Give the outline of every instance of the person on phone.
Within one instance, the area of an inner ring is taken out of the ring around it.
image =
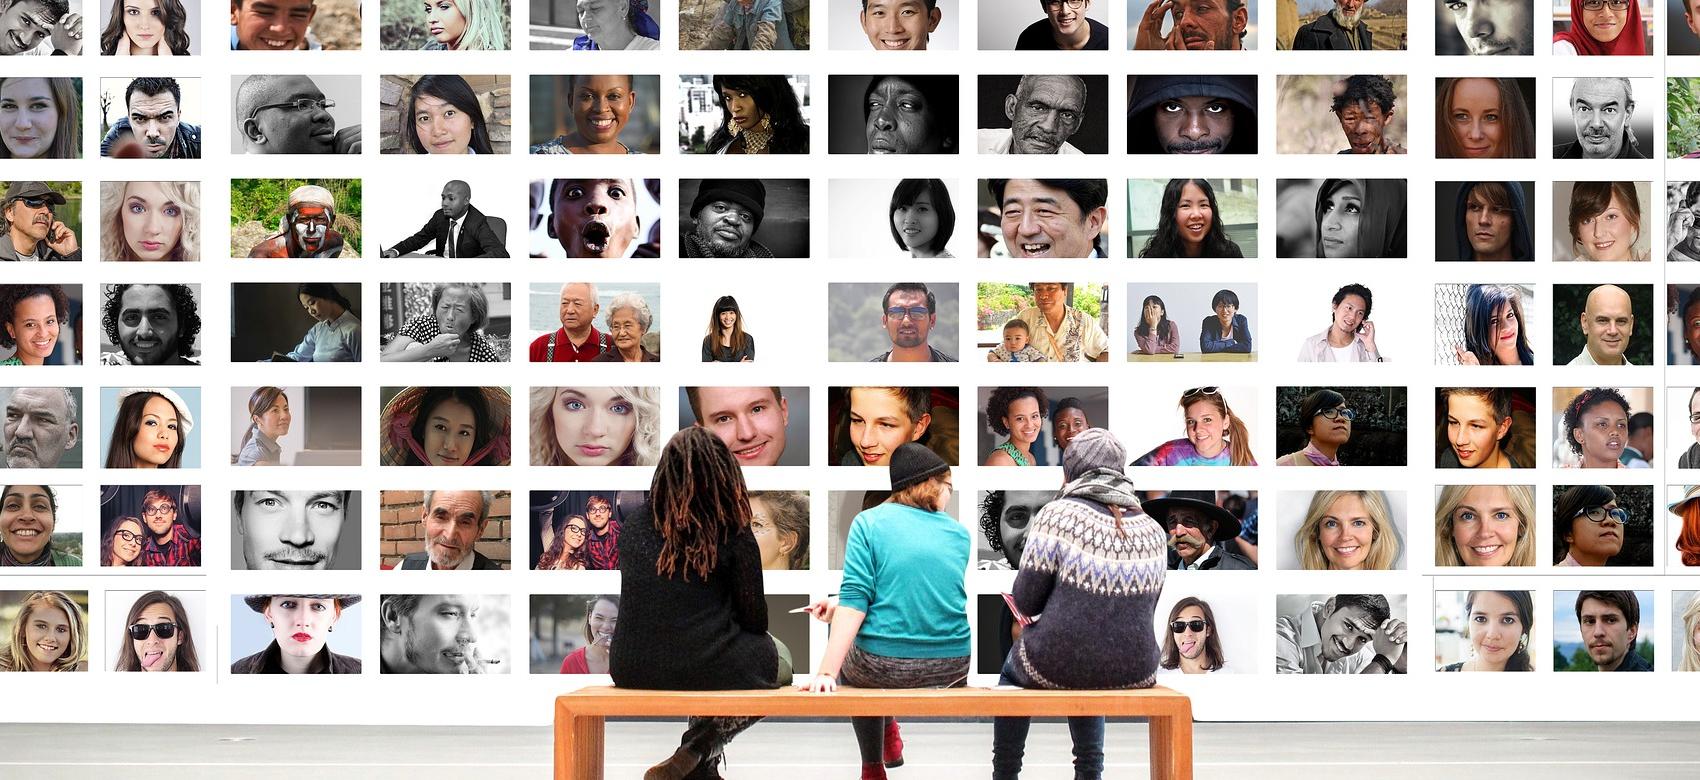
[[[1383,362],[1375,342],[1375,325],[1368,319],[1372,308],[1373,298],[1371,291],[1361,284],[1353,283],[1340,288],[1333,296],[1331,325],[1328,329],[1307,339],[1300,348],[1298,362]]]
[[[9,252],[0,252],[0,261],[81,261],[82,255],[76,234],[54,216],[54,207],[66,205],[67,199],[41,181],[13,181],[7,189],[0,211],[0,224],[9,239]]]

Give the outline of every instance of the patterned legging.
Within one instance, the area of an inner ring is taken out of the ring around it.
[[[970,656],[942,658],[902,658],[873,655],[853,646],[840,671],[840,682],[857,688],[951,688],[965,685],[970,666]],[[862,763],[883,762],[884,734],[890,717],[851,717]]]

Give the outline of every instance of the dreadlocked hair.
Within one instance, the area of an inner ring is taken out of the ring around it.
[[[703,579],[716,567],[721,545],[738,532],[748,529],[752,512],[743,475],[726,445],[714,434],[699,426],[688,426],[674,435],[662,452],[650,489],[652,519],[664,540],[656,565],[657,575],[670,578],[678,573]]]

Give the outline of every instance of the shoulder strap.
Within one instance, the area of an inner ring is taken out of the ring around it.
[[[550,333],[547,344],[546,362],[554,362],[554,359],[558,330]]]

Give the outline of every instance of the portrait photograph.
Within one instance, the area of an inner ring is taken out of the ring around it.
[[[6,485],[0,497],[0,567],[81,567],[89,564],[84,548],[84,532],[87,528],[86,496],[82,485]],[[10,636],[0,632],[0,637]]]
[[[1076,427],[1082,420],[1093,420],[1096,427],[1110,429],[1109,392],[1105,387],[1000,387],[979,387],[976,392],[979,411],[976,421],[978,429],[977,451],[983,453],[982,464],[988,466],[1061,466],[1065,447],[1084,427]]]
[[[1129,408],[1134,409],[1135,429],[1128,441],[1128,453],[1143,452],[1130,462],[1129,466],[1254,466],[1258,463],[1254,453],[1255,431],[1261,427],[1261,411],[1256,388],[1248,386],[1219,386],[1183,387],[1166,384],[1145,383],[1134,387],[1128,397]]]
[[[1174,680],[1177,675],[1206,674],[1258,675],[1261,666],[1258,650],[1259,621],[1258,600],[1251,595],[1213,583],[1192,581],[1183,588],[1169,588],[1160,596],[1153,614],[1160,655],[1157,676]]]
[[[1109,358],[1109,334],[1111,326],[1110,285],[1094,282],[1034,282],[1020,283],[983,281],[976,284],[976,351],[966,359],[993,362],[1107,362]]]
[[[545,362],[563,362],[569,349],[574,351],[573,360],[580,362],[659,362],[661,350],[661,285],[655,282],[607,283],[570,282],[558,284],[544,282],[531,284],[528,293],[528,337],[532,362],[538,362],[553,349],[557,355]]]
[[[1537,530],[1538,520],[1534,486],[1526,484],[1452,484],[1435,486],[1434,563],[1435,567],[1525,567],[1544,565],[1544,552],[1538,550]]]
[[[805,258],[809,256],[809,217],[810,183],[808,179],[680,179],[679,184],[680,258],[730,258],[734,259]]]
[[[49,386],[26,387],[0,387],[0,408],[4,415],[0,428],[0,450],[4,455],[0,467],[18,469],[82,468],[84,445],[83,387]]]
[[[1653,639],[1656,629],[1653,591],[1591,591],[1555,590],[1552,595],[1554,672],[1596,672],[1600,671],[1653,672],[1655,655]]]
[[[654,154],[660,152],[660,79],[655,75],[605,74],[575,74],[571,75],[530,75],[530,154]]]
[[[0,650],[0,671],[88,672],[89,634],[89,591],[25,590],[0,590]]]
[[[518,215],[513,197],[502,197],[513,193],[513,183],[490,176],[457,174],[457,178],[416,181],[389,180],[376,182],[375,198],[384,206],[371,216],[374,232],[380,236],[379,256],[383,258],[506,258],[510,256],[509,239],[518,229]]]
[[[232,674],[360,674],[362,669],[362,631],[358,630],[366,613],[359,594],[233,594],[230,599],[229,642]],[[338,624],[345,626],[344,632],[332,633]]]
[[[379,561],[381,570],[464,570],[490,571],[511,569],[513,544],[512,496],[508,491],[442,490],[410,491],[386,490],[380,492],[380,534]]]
[[[928,75],[829,75],[828,146],[831,154],[957,154],[963,145],[958,137],[958,76],[949,74]]]
[[[231,75],[231,154],[275,155],[330,154],[360,154],[362,150],[361,89],[359,75],[256,75]]]
[[[775,51],[788,50],[805,51],[810,49],[811,0],[678,0],[679,51]]]
[[[99,156],[113,158],[168,159],[201,159],[201,124],[207,120],[201,79],[146,76],[136,78],[101,78],[99,101],[101,139]],[[76,121],[62,118],[58,121],[61,129],[76,130]],[[0,102],[5,101],[8,85],[0,84]],[[62,156],[56,154],[36,155],[17,154],[13,156]]]
[[[80,333],[83,317],[83,287],[76,284],[33,284],[0,284],[0,340],[0,366],[82,365],[83,361]]]
[[[1654,356],[1651,317],[1653,305],[1653,287],[1645,284],[1603,284],[1599,285],[1558,283],[1553,285],[1553,365],[1652,365]]]
[[[1367,0],[1296,0],[1294,4],[1278,6],[1276,32],[1278,50],[1357,52],[1379,50],[1403,51],[1408,47],[1408,20],[1405,6],[1397,4],[1373,4]]]
[[[1681,651],[1673,650],[1673,671],[1684,672],[1700,671],[1700,637],[1700,615],[1700,591],[1673,591],[1671,597],[1673,609],[1672,632],[1672,647]]]
[[[1104,0],[990,0],[978,4],[978,49],[982,51],[1107,51],[1109,47],[1109,25],[1119,6]]]
[[[1406,594],[1352,593],[1329,594],[1281,594],[1276,596],[1275,667],[1276,674],[1405,674],[1408,670],[1409,626],[1407,622],[1408,600]]]
[[[496,282],[393,282],[378,285],[381,322],[385,325],[381,334],[380,360],[387,362],[470,362],[507,363],[511,357],[512,284]]]
[[[981,179],[976,191],[980,212],[978,256],[982,258],[1067,259],[1108,258],[1112,240],[1108,207],[1109,183],[1107,179]]]
[[[913,442],[924,445],[948,464],[954,466],[960,463],[960,410],[959,387],[850,387],[829,387],[829,407],[830,433],[828,445],[829,466],[890,466],[893,453],[903,444]]]
[[[1662,25],[1666,31],[1666,45],[1664,53],[1670,55],[1700,55],[1700,8],[1691,0],[1666,0],[1664,6],[1664,21]]]
[[[320,570],[358,571],[362,569],[362,491],[334,489],[304,490],[231,490],[231,570],[272,570],[287,571]]]
[[[230,183],[230,258],[335,258],[358,259],[361,255],[362,180],[358,179],[232,179]]]
[[[1457,77],[1435,79],[1435,154],[1438,159],[1530,158],[1536,157],[1535,124],[1533,118],[1535,102],[1535,78]]]
[[[361,462],[362,390],[359,386],[272,386],[236,386],[231,388],[229,440],[230,464],[236,466],[358,466]]]
[[[577,491],[559,490],[533,490],[529,492],[531,569],[576,571],[617,570],[619,533],[628,516],[637,516],[650,491],[602,490]]]
[[[1465,591],[1437,590],[1435,594],[1434,633],[1436,672],[1534,672],[1540,655],[1535,637],[1534,593],[1522,590],[1507,591],[1479,590]]]
[[[1653,36],[1646,19],[1653,15],[1651,8],[1643,9],[1641,0],[1551,0],[1553,32],[1552,53],[1556,56],[1599,55],[1627,56],[1648,55],[1653,52]]]
[[[678,150],[687,154],[807,154],[809,150],[809,131],[811,108],[810,77],[806,74],[793,75],[773,74],[686,74],[679,77],[679,97]]]
[[[1173,571],[1254,571],[1259,568],[1259,491],[1241,489],[1185,490],[1156,489],[1135,491],[1147,515],[1161,527],[1166,538],[1166,569]]]
[[[1157,259],[1230,258],[1258,257],[1258,179],[1128,179],[1127,186],[1128,257]]]
[[[1700,503],[1695,500],[1700,497],[1700,488],[1690,485],[1671,485],[1664,488],[1668,513],[1664,518],[1667,531],[1664,537],[1674,549],[1674,554],[1668,553],[1668,569],[1674,572],[1692,573],[1695,568],[1700,566]],[[1696,626],[1691,626],[1689,630],[1693,631]]]
[[[698,325],[686,327],[688,333],[702,333],[697,353],[699,362],[747,363],[760,361],[765,362],[805,350],[819,350],[819,333],[799,328],[778,326],[794,324],[784,280],[774,276],[765,286],[752,286],[752,279],[745,278],[715,286],[699,285],[677,293],[685,298],[685,309]],[[739,295],[730,294],[735,289]]]
[[[106,468],[199,468],[201,464],[200,437],[195,431],[195,423],[200,411],[201,387],[154,387],[124,388],[102,387],[100,415],[104,443],[100,455]]]
[[[1659,520],[1653,487],[1649,485],[1568,485],[1553,485],[1548,494],[1552,500],[1554,524],[1552,546],[1545,559],[1565,574],[1570,567],[1652,567],[1657,561],[1654,538]]]
[[[198,567],[202,565],[202,522],[201,487],[197,485],[103,485],[100,489],[100,538],[99,565],[103,567]]]
[[[106,633],[104,668],[119,672],[202,672],[214,669],[218,643],[214,634],[205,591],[112,591],[102,594],[106,612],[104,623]]]
[[[1464,365],[1536,365],[1536,356],[1532,343],[1547,343],[1542,337],[1531,333],[1536,323],[1546,319],[1534,284],[1467,284],[1445,283],[1435,285],[1434,342],[1434,362],[1441,366]]]
[[[200,339],[201,325],[201,284],[106,284],[101,286],[102,297],[100,363],[109,366],[176,366],[199,365],[203,346]]]
[[[1532,387],[1440,387],[1435,389],[1435,431],[1434,454],[1436,468],[1532,468],[1537,465],[1538,437],[1536,431],[1536,389]]]
[[[968,204],[962,186],[974,186],[954,179],[832,179],[828,184],[828,202],[833,211],[828,224],[828,246],[831,257],[946,259],[971,256],[975,253],[966,229],[974,217],[965,211],[958,226],[957,204]]]
[[[1652,198],[1652,183],[1645,181],[1553,181],[1552,254],[1554,261],[1648,261],[1652,259],[1657,228],[1656,202]]]
[[[510,49],[509,39],[512,22],[508,0],[436,0],[428,5],[423,5],[396,0],[382,0],[379,4],[379,34],[380,48],[385,51],[500,51]]]
[[[890,51],[955,50],[974,46],[959,47],[959,32],[965,2],[961,0],[869,0],[860,4],[841,2],[825,4],[823,13],[830,14],[830,48],[836,50],[885,52]]]
[[[534,180],[530,182],[530,206],[527,244],[529,257],[581,259],[658,258],[664,240],[661,204],[662,183],[660,179],[611,178]]]
[[[656,50],[660,48],[660,31],[657,9],[651,9],[651,0],[554,0],[530,7],[530,49],[536,51]]]
[[[503,154],[510,153],[513,132],[511,76],[507,75],[385,75],[380,78],[379,111],[380,126],[396,128],[395,132],[383,134],[378,148],[381,154]],[[437,0],[437,5],[454,7],[457,2],[494,3],[499,0]]]
[[[1636,96],[1640,96],[1651,106],[1657,104],[1661,84],[1652,78],[1598,77],[1552,78],[1551,122],[1554,159],[1653,159],[1657,154],[1654,125],[1657,112],[1651,108],[1637,112]],[[1596,0],[1573,0],[1578,4]],[[1636,0],[1627,0],[1632,6]]]
[[[810,388],[806,386],[782,387],[689,386],[680,388],[678,394],[679,413],[677,423],[680,430],[695,425],[714,433],[727,447],[740,467],[771,466],[809,466],[810,432],[813,426],[810,408]]]
[[[513,613],[509,594],[454,593],[450,594],[384,594],[378,604],[381,674],[512,674],[509,641]]]
[[[1327,387],[1281,386],[1276,388],[1276,435],[1279,466],[1363,466],[1402,467],[1406,465],[1408,418],[1407,388],[1400,386],[1343,386]]]
[[[929,284],[921,282],[863,283],[829,283],[827,301],[828,360],[836,362],[958,362],[959,347],[956,336],[959,332],[960,305],[958,285],[954,282]]]
[[[654,466],[658,460],[662,443],[660,409],[661,389],[653,386],[627,386],[599,387],[581,385],[553,387],[531,387],[529,391],[530,433],[530,463],[534,466]]]
[[[1359,489],[1338,489],[1311,491],[1282,491],[1277,494],[1275,538],[1281,542],[1276,546],[1275,565],[1282,570],[1328,571],[1382,571],[1406,569],[1409,521],[1406,492]]]
[[[50,0],[38,0],[27,5],[13,3],[0,12],[6,14],[0,20],[0,56],[77,56],[83,53],[82,35],[84,23],[81,6],[73,10],[69,3]],[[92,27],[95,22],[92,17],[88,23]]]
[[[511,397],[507,387],[385,386],[380,389],[378,401],[381,409],[379,420],[380,466],[507,466],[511,459]]]
[[[1552,411],[1551,422],[1555,440],[1552,466],[1559,468],[1610,468],[1649,469],[1656,453],[1654,387],[1553,387],[1552,392]]]
[[[83,156],[82,137],[82,108],[83,80],[79,78],[35,77],[0,77],[0,108],[8,109],[0,117],[0,159],[79,159]],[[9,34],[2,36],[8,49],[15,38]],[[115,88],[121,92],[124,84],[116,84]],[[121,107],[117,115],[125,113]]]
[[[104,181],[100,183],[99,259],[103,261],[201,261],[201,183],[197,181]],[[54,182],[54,189],[66,197],[67,205],[62,214],[55,214],[73,234],[80,233],[81,184],[63,188]]]
[[[1665,460],[1659,461],[1654,458],[1648,458],[1650,463],[1656,462],[1666,469],[1700,469],[1700,387],[1677,386],[1667,388],[1664,395],[1668,409],[1677,411],[1679,417],[1675,424],[1668,426],[1665,432],[1666,443],[1656,456]],[[1696,542],[1700,544],[1700,537],[1696,537]],[[1699,557],[1696,564],[1700,565]]]
[[[83,254],[79,237],[85,235],[82,229],[83,183],[78,181],[3,181],[4,195],[0,195],[0,227],[10,240],[10,254],[5,261],[81,261]],[[116,201],[109,213],[102,202],[102,240],[121,241],[123,233],[111,227],[118,218]],[[113,258],[107,258],[106,244],[100,247],[102,259],[129,259],[115,249]],[[162,221],[152,233],[163,234],[169,226]],[[138,212],[138,223],[151,218],[145,210]],[[0,123],[15,114],[25,112],[0,113]],[[0,139],[12,139],[9,130],[0,130]],[[25,127],[21,133],[33,132]]]
[[[852,525],[859,514],[887,503],[892,494],[888,489],[870,490],[830,491],[828,498],[828,569],[836,572],[843,571],[848,540]],[[961,519],[964,502],[973,498],[954,491],[942,511],[953,518]]]
[[[1665,236],[1666,258],[1668,262],[1691,262],[1700,261],[1700,206],[1700,181],[1668,181],[1666,185],[1667,231]]]
[[[1409,326],[1413,320],[1420,321],[1421,314],[1407,308],[1412,296],[1402,294],[1394,281],[1372,271],[1348,271],[1324,280],[1295,282],[1281,279],[1264,285],[1260,292],[1266,301],[1282,301],[1285,316],[1268,319],[1263,331],[1264,347],[1279,354],[1291,354],[1298,363],[1346,363],[1371,364],[1403,362],[1417,359],[1426,344],[1425,328]],[[1207,330],[1212,337],[1231,333],[1228,323],[1220,320]]]
[[[361,319],[363,312],[363,285],[357,282],[259,283],[238,282],[231,285],[231,361],[236,362],[360,362],[363,350]]]
[[[1040,490],[993,490],[979,492],[976,507],[979,530],[969,527],[974,539],[974,569],[982,571],[1015,571],[1019,566],[1026,537],[1039,510],[1057,497],[1058,491],[1054,489]],[[1004,602],[998,600],[1001,609]]]
[[[979,154],[1104,154],[1108,152],[1108,81],[1104,75],[1036,74],[981,75],[978,80],[977,133],[976,148]]]
[[[245,1],[231,7],[230,50],[278,51],[323,50],[327,51],[358,50],[362,47],[362,9],[358,0],[265,0],[252,4]],[[161,4],[170,5],[175,0],[158,0]]]
[[[1665,310],[1667,327],[1666,338],[1666,365],[1677,366],[1690,366],[1700,364],[1700,285],[1684,285],[1672,284],[1666,286]]]
[[[1173,0],[1144,0],[1127,4],[1127,36],[1129,49],[1152,51],[1217,51],[1254,50],[1258,48],[1258,2],[1254,0],[1195,0],[1188,2]]]
[[[1277,258],[1324,258],[1401,259],[1407,257],[1407,181],[1403,179],[1282,179],[1277,181]]]
[[[1402,75],[1359,74],[1355,75],[1292,75],[1277,77],[1277,152],[1281,154],[1405,154],[1409,139],[1406,119],[1408,79]]]
[[[1481,181],[1459,182],[1436,181],[1435,186],[1436,213],[1434,247],[1436,261],[1526,262],[1535,260],[1537,246],[1533,240],[1535,218],[1537,214],[1535,181]]]
[[[1256,154],[1258,150],[1257,125],[1258,88],[1256,75],[1129,75],[1127,86],[1127,154]]]
[[[1186,283],[1133,283],[1128,286],[1125,309],[1137,318],[1128,328],[1129,362],[1255,361],[1257,357],[1252,335],[1258,330],[1258,285],[1252,284]]]
[[[1508,56],[1531,56],[1534,52],[1534,34],[1532,22],[1534,14],[1534,0],[1436,0],[1434,7],[1434,29],[1435,55]]]

